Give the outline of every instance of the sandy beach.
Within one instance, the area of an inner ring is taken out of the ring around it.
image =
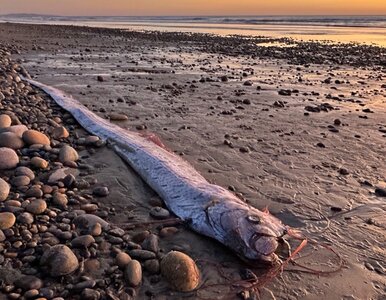
[[[209,181],[231,190],[253,207],[260,209],[267,207],[272,214],[318,243],[331,246],[343,258],[344,264],[338,272],[324,276],[299,271],[305,269],[289,264],[279,276],[257,293],[236,293],[229,282],[220,275],[219,268],[235,281],[242,280],[250,267],[238,259],[236,255],[217,242],[193,232],[185,225],[147,225],[132,228],[125,225],[154,220],[148,213],[155,207],[164,206],[161,199],[105,144],[89,149],[78,145],[76,140],[88,135],[74,122],[59,108],[53,109],[70,131],[69,143],[79,151],[83,168],[75,168],[77,177],[95,180],[110,191],[106,197],[89,200],[98,206],[96,213],[110,223],[125,230],[121,243],[115,244],[108,234],[95,242],[98,255],[85,258],[86,269],[81,276],[97,281],[91,289],[98,291],[100,299],[342,299],[386,299],[386,169],[385,162],[386,116],[386,85],[385,80],[386,48],[353,44],[327,44],[315,42],[301,42],[286,38],[250,38],[164,32],[140,32],[69,26],[30,25],[5,23],[0,25],[0,44],[13,62],[19,64],[34,79],[65,91],[97,114],[128,130],[156,134],[169,149],[187,161]],[[158,271],[144,268],[142,284],[129,292],[122,283],[122,270],[111,270],[117,249],[132,250],[153,234],[159,238],[156,260],[171,250],[183,251],[198,263],[202,285],[225,284],[188,293],[174,292]],[[77,290],[67,287],[76,284],[80,277],[66,278],[59,284],[26,259],[4,255],[15,249],[14,242],[0,241],[0,272],[22,272],[33,268],[54,295],[40,298],[84,299]],[[338,260],[333,253],[309,244],[300,254],[305,257],[296,261],[313,269],[327,271],[336,269]],[[0,104],[0,114],[19,114],[21,109],[10,92]],[[22,73],[18,67],[10,74],[0,65],[0,91],[14,89],[6,84],[12,73]],[[20,288],[4,289],[14,283],[3,283],[2,290],[4,297],[11,293],[23,295]],[[53,107],[55,103],[41,92],[37,91],[43,100]],[[15,175],[0,170],[0,178],[7,179]],[[289,241],[294,250],[300,242],[290,237]],[[12,196],[24,193],[12,186]],[[5,202],[0,202],[1,211],[8,211]],[[118,295],[124,290],[128,298]],[[118,298],[106,295],[108,290]],[[20,150],[19,157],[28,155]]]

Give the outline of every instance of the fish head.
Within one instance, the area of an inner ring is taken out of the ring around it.
[[[277,218],[272,215],[267,211],[263,212],[256,209],[251,209],[239,212],[238,214],[233,216],[234,228],[235,229],[231,235],[233,241],[229,241],[238,244],[238,251],[241,257],[249,261],[272,263],[277,262],[277,256],[275,252],[279,245],[279,240],[287,233],[287,227]]]

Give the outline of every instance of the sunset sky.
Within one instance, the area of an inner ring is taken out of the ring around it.
[[[330,15],[351,15],[355,14],[360,15],[369,14],[382,15],[386,15],[386,0],[271,0],[154,0],[0,0],[0,14],[17,13],[32,13],[66,15],[101,15],[105,16],[112,15],[160,16],[163,15],[204,15],[302,15],[306,14],[317,15],[329,14]]]

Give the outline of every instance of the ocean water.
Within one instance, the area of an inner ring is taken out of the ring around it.
[[[133,30],[151,30],[206,33],[225,35],[234,35],[284,37],[289,37],[300,40],[310,40],[340,42],[347,43],[352,42],[378,45],[386,47],[386,16],[202,16],[188,17],[174,16],[152,17],[117,16],[63,16],[41,15],[18,14],[0,16],[0,22],[11,22],[47,24],[59,24],[128,29]]]

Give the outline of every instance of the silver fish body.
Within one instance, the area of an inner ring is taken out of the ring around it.
[[[112,144],[115,150],[142,178],[164,201],[167,207],[178,217],[186,221],[193,230],[199,233],[215,239],[233,250],[243,259],[271,261],[275,257],[274,252],[277,247],[277,239],[284,235],[286,228],[278,219],[269,214],[258,210],[246,204],[229,191],[219,186],[211,184],[189,164],[178,156],[155,144],[139,134],[124,129],[101,118],[82,105],[76,100],[57,89],[30,79],[24,79],[49,94],[58,104],[67,111],[89,132]]]

